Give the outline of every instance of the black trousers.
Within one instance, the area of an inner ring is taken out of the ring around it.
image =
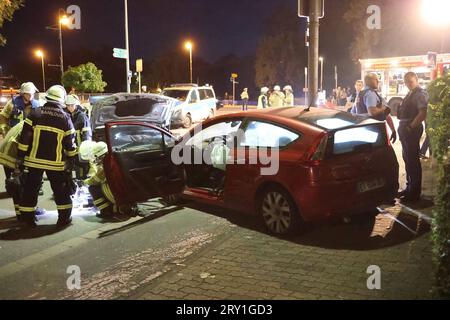
[[[403,159],[405,163],[406,174],[407,178],[407,186],[406,190],[410,195],[419,197],[421,193],[422,183],[422,169],[420,159],[420,140],[422,136],[423,132],[423,126],[421,126],[412,130],[407,130],[407,124],[400,123],[399,129],[398,129],[400,141],[401,141],[403,152]]]
[[[243,111],[247,111],[248,109],[248,99],[243,99],[242,102],[242,109]]]
[[[26,173],[26,183],[24,187],[22,199],[20,201],[20,214],[26,216],[35,214],[39,191],[42,181],[43,173],[45,172],[50,182],[58,212],[59,218],[68,218],[71,216],[72,208],[71,191],[66,172],[36,169],[34,168],[30,168],[28,173]]]

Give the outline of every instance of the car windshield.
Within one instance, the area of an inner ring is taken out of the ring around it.
[[[189,95],[189,90],[181,90],[177,89],[175,90],[171,89],[169,90],[164,90],[162,93],[162,95],[169,97],[174,98],[180,101],[186,101],[187,97],[188,93]]]

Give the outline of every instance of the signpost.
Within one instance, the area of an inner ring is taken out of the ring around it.
[[[136,61],[136,71],[138,74],[138,81],[139,87],[138,92],[140,93],[142,92],[141,85],[141,74],[143,71],[143,59],[139,59],[137,60]]]
[[[114,48],[113,51],[113,57],[123,59],[128,59],[128,53],[126,49]]]
[[[232,82],[233,86],[233,100],[232,104],[234,107],[235,103],[236,84],[238,84],[238,82],[236,82],[237,77],[238,79],[238,74],[236,73],[232,73],[231,76],[230,81]]]

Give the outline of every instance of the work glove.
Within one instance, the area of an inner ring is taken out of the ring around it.
[[[24,160],[20,158],[19,158],[17,159],[16,160],[14,174],[19,175],[24,171]]]
[[[72,158],[68,158],[67,160],[66,158],[64,170],[71,173],[73,171],[74,167],[74,160],[76,159]]]
[[[391,143],[394,144],[397,140],[397,132],[395,131],[393,132],[392,133],[390,139]]]

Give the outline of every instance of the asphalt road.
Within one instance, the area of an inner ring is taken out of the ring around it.
[[[146,286],[189,261],[212,243],[226,241],[226,235],[238,228],[248,229],[248,225],[255,226],[253,222],[236,214],[213,208],[206,210],[188,203],[180,207],[164,207],[156,198],[142,205],[142,213],[136,217],[120,217],[113,221],[104,221],[96,217],[94,213],[88,210],[75,210],[73,214],[73,225],[59,232],[54,226],[57,218],[56,207],[51,198],[52,193],[47,180],[44,184],[44,196],[39,197],[39,206],[46,209],[47,213],[40,217],[39,226],[33,231],[17,229],[12,201],[4,193],[0,194],[0,299],[99,299],[128,298]],[[81,271],[83,290],[68,290],[67,281],[71,275],[68,271],[74,266]],[[0,193],[4,188],[3,170],[0,174]],[[217,113],[221,114],[240,110],[228,108]],[[281,243],[281,239],[273,238],[274,243]],[[186,132],[182,129],[176,129],[179,133]],[[395,149],[400,152],[398,141]]]

